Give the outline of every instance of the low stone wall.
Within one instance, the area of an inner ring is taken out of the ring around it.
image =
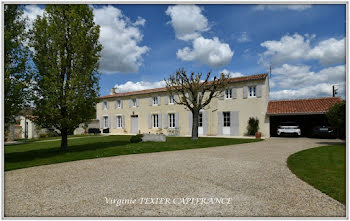
[[[147,141],[158,142],[166,142],[166,136],[163,134],[143,134],[142,140],[143,142]]]

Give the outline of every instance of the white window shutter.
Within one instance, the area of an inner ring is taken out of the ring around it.
[[[152,116],[150,113],[148,116],[148,128],[151,129],[152,127]]]
[[[179,114],[177,111],[175,114],[175,128],[179,128]]]
[[[108,115],[107,119],[109,120],[107,120],[108,124],[108,128],[112,127],[111,126],[111,119]]]
[[[190,113],[188,115],[189,129],[189,135],[192,135],[192,130],[193,118],[192,114],[193,115],[191,111],[187,112]]]
[[[261,85],[257,85],[256,88],[256,97],[260,98],[262,95],[262,86]]]
[[[230,116],[230,135],[233,136],[238,136],[239,134],[239,111],[231,111]]]
[[[237,89],[236,88],[232,88],[232,99],[236,99],[237,97]]]
[[[248,86],[244,86],[243,89],[243,97],[245,100],[248,96]]]
[[[168,105],[169,101],[169,96],[164,96],[165,105]]]
[[[100,128],[103,128],[104,124],[103,126],[104,121],[103,123],[104,118],[102,117],[100,117]]]
[[[152,106],[153,102],[153,98],[151,96],[149,99],[149,106]]]
[[[159,96],[157,97],[158,101],[158,105],[161,105],[161,97]]]
[[[162,114],[160,114],[162,113],[158,114],[158,127],[161,128],[162,128]]]
[[[122,115],[122,127],[124,130],[125,126],[125,117],[126,116]]]
[[[208,121],[208,111],[203,111],[202,114],[203,119],[202,117],[203,129],[203,135],[207,135],[208,133],[208,126],[209,128]]]
[[[107,100],[106,104],[107,102],[107,109],[109,109],[109,102]]]
[[[139,107],[139,100],[140,99],[136,98],[136,107]]]
[[[117,127],[117,116],[114,116],[114,121],[113,128],[116,129]]]
[[[164,113],[164,121],[163,119],[164,124],[163,128],[166,129],[168,128],[168,124],[167,115],[168,117],[167,113]]]
[[[218,135],[222,135],[223,133],[223,112],[218,112]]]
[[[121,108],[123,108],[123,100],[120,100]]]

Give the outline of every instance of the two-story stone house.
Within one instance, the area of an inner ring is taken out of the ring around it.
[[[100,129],[108,128],[111,134],[163,133],[167,135],[186,136],[191,135],[192,121],[192,113],[185,108],[185,106],[175,104],[174,99],[179,99],[176,97],[170,97],[165,87],[152,89],[122,93],[112,93],[109,95],[100,97],[100,101],[97,105],[97,117],[100,121]],[[233,78],[230,79],[229,87],[217,98],[212,99],[211,104],[201,111],[199,121],[199,135],[210,136],[244,136],[247,131],[248,119],[251,117],[257,117],[260,122],[260,130],[265,137],[269,137],[269,119],[266,114],[269,100],[269,86],[267,73],[255,75]]]

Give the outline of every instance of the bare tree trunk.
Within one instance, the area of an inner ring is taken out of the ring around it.
[[[190,139],[194,140],[198,140],[198,131],[199,115],[199,111],[194,110],[192,113],[193,117],[192,128],[192,138]]]
[[[61,151],[67,151],[68,147],[68,143],[67,139],[68,135],[68,131],[67,128],[63,128],[65,129],[62,129],[61,134]]]

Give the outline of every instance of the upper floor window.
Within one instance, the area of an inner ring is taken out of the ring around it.
[[[153,105],[158,105],[159,103],[158,97],[156,96],[154,97],[153,98]]]
[[[256,97],[256,86],[251,86],[247,89],[249,89],[249,97]]]
[[[230,112],[223,112],[224,123],[224,127],[230,127]]]
[[[201,111],[199,114],[199,118],[198,127],[203,127],[203,115]]]
[[[103,104],[102,110],[103,108],[103,110],[108,109],[108,105],[107,101],[104,101]]]
[[[175,128],[175,115],[176,114],[173,113],[169,114],[169,128]]]
[[[122,128],[122,116],[117,116],[117,126],[118,128]]]
[[[231,99],[232,97],[232,90],[230,89],[226,89],[225,92],[225,98],[227,99]]]
[[[158,114],[154,114],[152,115],[153,121],[153,126],[154,128],[158,128],[159,126],[159,118]]]
[[[121,108],[121,100],[117,100],[116,106],[117,108]]]
[[[137,99],[135,98],[132,99],[133,105],[135,108],[137,105]]]
[[[169,104],[174,104],[174,97],[175,96],[171,95],[169,97]]]

